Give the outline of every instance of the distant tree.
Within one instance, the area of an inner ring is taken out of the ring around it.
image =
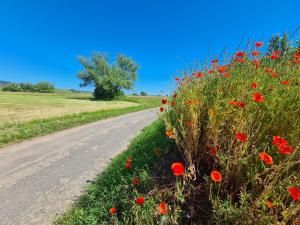
[[[141,91],[140,94],[142,96],[147,96],[147,93],[143,91]]]
[[[100,53],[94,53],[90,59],[83,57],[79,57],[80,62],[84,68],[84,70],[78,73],[77,77],[82,80],[81,87],[85,87],[91,85],[95,87],[93,94],[96,99],[111,99],[119,95],[123,95],[122,89],[132,89],[137,76],[138,65],[131,59],[123,55],[117,54],[116,61],[111,64],[110,65],[108,56]]]
[[[137,93],[134,93],[131,95],[136,96],[137,96]]]
[[[47,93],[54,93],[55,89],[54,85],[52,83],[46,82],[40,82],[34,85],[34,90],[35,88],[36,92]]]
[[[19,92],[35,92],[48,93],[52,93],[56,90],[55,89],[54,85],[48,82],[40,82],[36,84],[27,83],[13,84],[11,84],[4,86],[2,90],[4,91]]]
[[[9,84],[5,86],[4,86],[2,90],[4,91],[17,92],[22,92],[22,90],[20,86],[21,85],[13,84]]]
[[[278,34],[279,35],[272,36],[269,42],[267,52],[268,55],[271,55],[273,51],[280,51],[280,35]]]
[[[292,47],[291,43],[289,43],[288,33],[284,33],[282,37],[278,34],[275,36],[271,37],[271,39],[270,39],[267,51],[267,55],[271,55],[273,51],[278,51],[282,54],[280,55],[285,55],[289,53],[291,51]]]

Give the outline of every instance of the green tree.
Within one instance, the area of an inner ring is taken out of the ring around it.
[[[289,41],[288,34],[286,33],[285,32],[282,36],[282,37],[278,34],[272,37],[271,38],[269,42],[267,51],[267,55],[271,55],[273,51],[279,51],[283,56],[287,54],[291,51],[292,47],[291,43]]]
[[[281,39],[279,34],[276,35],[271,37],[268,45],[267,54],[270,55],[271,55],[273,51],[280,51],[280,39]]]
[[[140,94],[142,96],[147,96],[147,93],[145,91],[141,91]]]
[[[95,53],[89,58],[83,57],[79,57],[80,62],[84,68],[84,70],[78,73],[77,77],[82,80],[81,87],[85,87],[90,85],[94,86],[94,97],[97,99],[111,99],[118,95],[122,95],[122,89],[132,89],[137,76],[138,65],[131,59],[121,54],[117,55],[115,62],[110,64],[108,55],[103,54],[99,53]]]

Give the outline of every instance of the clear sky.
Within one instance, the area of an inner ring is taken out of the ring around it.
[[[122,53],[131,57],[140,64],[139,77],[135,87],[135,92],[145,91],[151,94],[158,94],[162,90],[167,93],[172,88],[174,83],[173,79],[178,71],[188,65],[195,59],[202,59],[209,53],[212,58],[226,47],[229,51],[235,49],[242,40],[252,39],[266,42],[272,34],[294,31],[300,23],[300,0],[274,0],[270,1],[256,0],[113,0],[19,0],[0,0],[0,80],[6,80],[16,82],[28,82],[49,81],[61,88],[72,88],[79,89],[76,73],[82,69],[75,56],[82,55],[87,56],[93,51],[108,52],[113,56],[118,53]]]

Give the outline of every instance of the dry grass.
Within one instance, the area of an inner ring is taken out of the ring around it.
[[[32,93],[22,93],[0,92],[0,125],[6,123],[25,122],[37,119],[43,119],[51,117],[63,116],[65,115],[84,112],[90,112],[102,110],[126,108],[139,105],[138,103],[125,101],[91,101],[91,94],[87,93],[56,93],[52,94]]]

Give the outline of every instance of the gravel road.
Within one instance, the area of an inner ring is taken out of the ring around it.
[[[55,215],[65,211],[68,206],[80,195],[89,181],[93,179],[103,170],[113,157],[126,149],[130,140],[140,132],[145,126],[150,124],[157,119],[157,109],[151,109],[132,113],[99,121],[82,126],[62,131],[49,135],[37,138],[0,149],[0,225],[17,225],[50,224]]]

